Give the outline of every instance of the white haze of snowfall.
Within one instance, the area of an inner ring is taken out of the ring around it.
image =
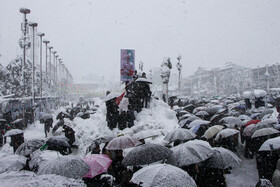
[[[167,104],[158,100],[152,100],[149,109],[144,109],[136,115],[135,125],[129,129],[125,129],[122,131],[115,129],[112,131],[107,127],[106,116],[106,107],[104,102],[97,98],[94,103],[100,106],[97,112],[88,119],[75,118],[73,122],[67,120],[67,124],[75,130],[76,139],[79,143],[79,151],[71,153],[83,157],[86,153],[87,147],[91,144],[92,140],[99,137],[116,135],[121,134],[125,134],[132,135],[143,130],[156,129],[160,130],[161,134],[155,138],[150,138],[145,142],[159,143],[163,144],[165,135],[173,129],[179,128],[178,122],[175,111],[171,110]],[[241,165],[237,168],[233,168],[232,173],[226,175],[226,180],[229,187],[240,186],[248,187],[253,186],[258,182],[258,177],[255,160],[248,160],[240,156],[242,159]],[[44,125],[37,122],[29,126],[24,133],[25,140],[38,139],[44,139]],[[12,147],[11,148],[7,142],[3,147],[0,153],[3,154],[13,154]],[[18,186],[21,180],[5,180],[5,186]],[[5,178],[13,178],[14,173],[2,173],[0,176],[0,183]],[[66,181],[65,177],[57,177],[57,184],[68,184],[72,181]],[[41,177],[34,175],[32,185],[38,180],[37,186],[43,185],[47,183],[40,184]],[[60,111],[65,109],[61,108],[59,110],[55,111],[54,116]],[[126,149],[123,154],[126,155],[130,149]],[[57,130],[57,134],[61,133],[61,127]],[[51,176],[43,176],[49,180]],[[78,183],[81,181],[74,181]]]

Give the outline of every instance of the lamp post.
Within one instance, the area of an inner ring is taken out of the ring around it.
[[[50,95],[51,81],[51,52],[52,54],[51,50],[54,48],[51,46],[49,48],[48,46],[49,52],[49,78],[50,76],[49,81],[49,87],[48,85],[49,91],[49,95]]]
[[[56,89],[55,94],[56,92],[56,98],[57,96],[58,88],[57,83],[58,85],[57,80],[58,80],[57,75],[57,70],[58,62],[57,62],[59,55],[54,56],[56,57],[56,59],[55,63],[56,61],[55,66],[55,85]]]
[[[33,40],[32,43],[32,103],[34,107],[35,104],[35,28],[36,26],[37,28],[38,24],[33,22],[29,22],[28,24],[31,28],[32,27],[33,34],[32,35]]]
[[[19,10],[23,15],[23,23],[21,23],[21,28],[23,36],[22,38],[23,40],[23,50],[22,67],[22,82],[23,88],[22,97],[25,97],[25,65],[26,57],[25,59],[26,53],[25,55],[26,51],[26,40],[27,36],[26,38],[27,30],[27,22],[26,15],[31,13],[30,9],[24,8],[20,8],[20,10]]]
[[[37,33],[37,34],[40,38],[40,96],[42,99],[42,37],[46,35],[43,33]]]
[[[180,54],[177,58],[178,62],[176,66],[177,66],[177,69],[179,73],[178,82],[179,95],[181,95],[181,76],[182,64],[180,63],[181,57],[181,56]]]
[[[45,82],[46,80],[45,88],[45,92],[47,89],[48,79],[47,72],[48,68],[47,55],[48,57],[47,53],[48,45],[50,42],[51,41],[45,40],[42,42],[45,43],[46,47],[45,56],[46,54],[45,64],[46,68],[45,75]]]
[[[54,68],[52,73],[51,71],[52,74],[51,75],[52,78],[51,78],[53,82],[52,89],[53,92],[55,88],[54,89],[55,85],[55,79],[54,81],[55,75],[55,56],[57,52],[58,51],[54,51],[52,52],[53,56],[53,64]]]

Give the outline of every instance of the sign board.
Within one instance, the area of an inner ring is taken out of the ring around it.
[[[125,81],[124,82],[132,80],[135,69],[135,50],[123,49],[121,49],[121,81]]]

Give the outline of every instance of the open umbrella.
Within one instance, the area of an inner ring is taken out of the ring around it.
[[[115,93],[111,93],[107,95],[104,99],[105,102],[118,97],[121,95],[116,93]]]
[[[216,141],[220,139],[229,137],[239,133],[239,132],[238,130],[226,128],[226,129],[221,130],[216,136],[215,141],[216,139]]]
[[[141,82],[145,83],[152,84],[152,82],[145,78],[139,78],[135,81],[137,82]]]
[[[63,111],[59,113],[56,118],[57,120],[60,119],[65,118],[69,118],[70,120],[71,116],[68,112]]]
[[[260,120],[261,119],[265,116],[269,114],[272,115],[274,111],[270,109],[266,110],[264,110],[259,116]]]
[[[249,116],[245,115],[239,115],[238,117],[241,121],[248,120],[248,121],[252,120]]]
[[[193,114],[187,113],[183,115],[184,116],[179,117],[179,122],[189,117],[193,116]]]
[[[16,135],[21,134],[25,133],[24,132],[23,130],[17,129],[12,129],[8,131],[7,131],[5,135],[7,137]]]
[[[49,114],[46,113],[40,116],[40,120],[53,119],[53,116]]]
[[[202,125],[206,125],[210,123],[209,121],[201,120],[195,120],[191,122],[188,126],[188,128],[192,128],[193,126]]]
[[[15,153],[16,154],[26,156],[30,154],[35,151],[41,147],[45,144],[45,141],[43,140],[37,139],[33,139],[35,140],[29,140],[20,145],[17,149]]]
[[[157,130],[143,130],[145,131],[141,131],[133,135],[133,137],[137,139],[138,140],[149,138],[158,136],[159,135],[159,131]]]
[[[243,131],[243,135],[247,137],[253,136],[251,135],[255,132],[254,128],[256,125],[257,124],[252,124],[246,127],[245,128]]]
[[[82,177],[88,178],[92,178],[102,173],[106,172],[108,168],[112,162],[112,161],[107,155],[103,154],[94,154],[87,156],[82,159],[90,166],[90,167],[89,171]]]
[[[258,137],[270,135],[280,133],[280,131],[277,130],[273,128],[261,128],[263,129],[256,130],[252,136],[251,138],[256,138]]]
[[[204,116],[209,116],[209,113],[205,111],[197,111],[199,112],[195,113],[195,115],[201,117],[199,116],[206,117]]]
[[[123,165],[128,166],[133,166],[149,164],[151,163],[165,159],[173,152],[164,146],[157,144],[145,144],[140,146],[139,146],[132,149],[125,157],[122,162]]]
[[[220,120],[220,122],[223,122],[227,124],[234,125],[242,126],[243,124],[243,123],[239,118],[231,116],[227,116],[229,117],[225,117]]]
[[[188,173],[181,169],[167,164],[154,164],[156,165],[151,165],[143,168],[133,174],[131,181],[132,182],[136,184],[143,183],[142,186],[147,187],[153,186],[158,187],[173,187],[178,186],[196,187],[195,181],[190,177]]]
[[[250,115],[250,118],[253,119],[258,119],[260,114],[262,113],[254,113]]]
[[[196,120],[200,120],[202,119],[196,116],[191,116],[187,118],[180,121],[179,124],[180,127],[185,127],[191,123],[192,121]]]
[[[46,163],[41,167],[39,169],[37,173],[40,175],[45,174],[54,174],[63,176],[71,178],[81,178],[88,172],[90,168],[86,162],[80,158],[76,156],[62,156],[64,157],[60,157],[54,160],[49,161]]]
[[[219,110],[223,108],[223,106],[219,105],[214,105],[209,107],[206,109],[206,113],[207,112],[210,114],[214,114]]]
[[[50,146],[59,146],[70,147],[69,142],[68,144],[69,139],[64,136],[53,136],[49,138],[46,143]]]
[[[173,152],[169,158],[168,159],[168,163],[170,163],[173,165],[180,167],[198,163],[203,161],[207,159],[214,154],[214,152],[212,148],[208,142],[200,140],[192,140],[185,143],[179,145],[171,149]]]
[[[257,119],[255,120],[251,120],[246,123],[245,126],[246,127],[250,125],[259,123],[261,120]]]
[[[111,140],[106,147],[107,150],[121,150],[127,148],[134,147],[138,145],[143,144],[141,142],[134,138],[129,136],[119,136],[121,137],[117,137]]]
[[[197,136],[194,133],[189,130],[185,129],[176,129],[172,131],[167,134],[164,139],[165,140],[169,142],[174,142],[172,141],[179,140],[183,141],[193,139]]]
[[[277,138],[272,138],[267,140],[263,143],[259,149],[259,151],[270,151],[279,150],[280,148],[280,137],[275,137]]]
[[[213,137],[220,131],[225,127],[220,125],[219,125],[215,125],[206,130],[206,132],[204,134],[205,138],[208,139],[212,138]]]
[[[21,155],[8,155],[6,156],[1,158],[0,161],[0,173],[6,172],[9,171],[18,171],[22,170],[25,166],[26,164],[27,158]]]
[[[239,157],[231,151],[227,149],[220,147],[216,147],[218,148],[213,148],[214,152],[214,153],[209,159],[207,162],[207,163],[206,167],[213,168],[225,169],[230,167],[234,167],[240,164],[241,161]]]

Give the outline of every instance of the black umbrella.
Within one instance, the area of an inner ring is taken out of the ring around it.
[[[71,115],[67,112],[63,111],[59,113],[56,118],[57,120],[60,119],[67,118],[71,119]]]
[[[26,156],[30,154],[38,149],[42,146],[44,145],[45,141],[43,140],[37,139],[33,139],[35,140],[30,140],[25,142],[18,147],[15,153],[16,154]]]
[[[144,144],[144,145],[136,147],[129,152],[124,159],[123,158],[122,164],[126,166],[133,166],[149,164],[151,163],[165,159],[172,153],[172,151],[165,147],[161,145],[157,144]]]
[[[47,141],[48,142],[46,142],[48,146],[59,146],[66,147],[70,147],[69,142],[68,144],[69,139],[64,136],[52,136],[54,137],[50,137]]]
[[[56,123],[52,130],[52,134],[53,133],[60,127],[64,125],[64,120],[60,120],[60,121]]]

